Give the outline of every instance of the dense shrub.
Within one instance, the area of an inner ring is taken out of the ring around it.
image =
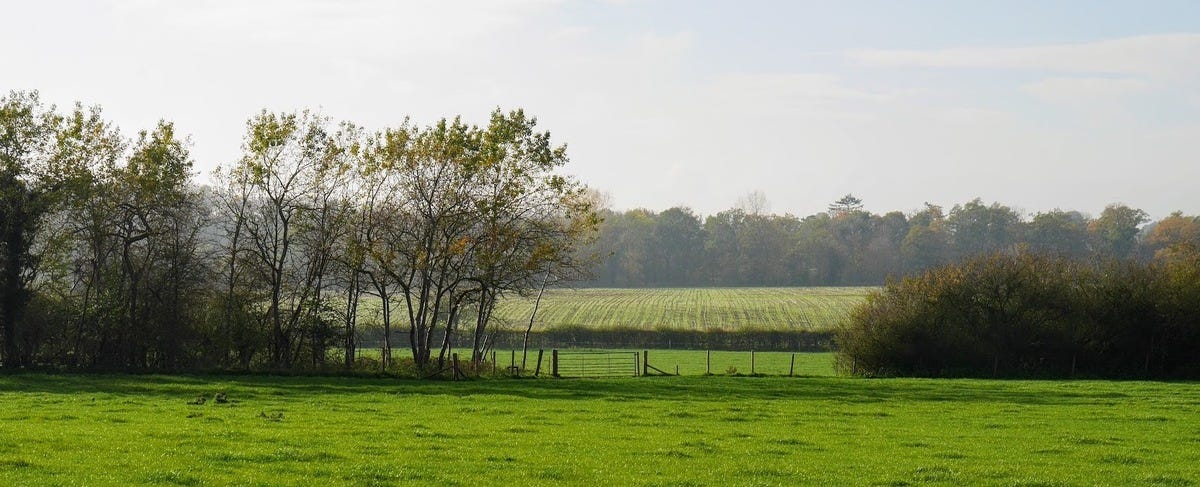
[[[1193,258],[1145,265],[1126,262],[1087,263],[1024,253],[1013,255],[998,254],[970,259],[888,284],[868,300],[837,333],[839,368],[858,375],[953,376],[1048,376],[1159,377],[1200,376],[1200,274],[1200,261]]]

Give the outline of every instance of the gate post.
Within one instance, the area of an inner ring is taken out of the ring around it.
[[[535,370],[534,377],[538,377],[540,374],[541,364],[542,366],[543,349],[539,349],[538,351],[537,364]]]
[[[556,378],[560,377],[559,372],[559,351],[556,349],[552,349],[552,376]]]

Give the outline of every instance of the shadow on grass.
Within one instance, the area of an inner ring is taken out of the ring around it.
[[[1096,381],[1003,381],[960,379],[861,379],[841,378],[663,377],[596,380],[480,380],[453,382],[334,377],[292,377],[229,375],[111,375],[26,373],[0,376],[0,398],[5,393],[82,394],[192,397],[226,391],[239,398],[374,394],[395,395],[510,396],[541,400],[590,400],[599,399],[625,401],[658,400],[711,401],[789,399],[866,403],[899,401],[1008,403],[1034,405],[1061,405],[1103,403],[1130,397],[1129,386],[1158,388],[1171,386],[1173,394],[1200,399],[1200,383],[1131,383]]]

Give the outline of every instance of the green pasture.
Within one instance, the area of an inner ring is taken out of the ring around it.
[[[61,375],[23,374],[0,376],[0,485],[564,485],[985,485],[1008,486],[1095,485],[1189,486],[1200,481],[1200,384],[1143,382],[944,380],[696,376],[585,380],[485,379],[461,382],[322,377]],[[219,392],[228,394],[226,404],[211,400]]]
[[[535,323],[543,328],[573,327],[711,330],[734,330],[744,328],[771,330],[822,330],[834,327],[875,288],[864,287],[795,287],[791,288],[646,288],[555,289],[547,291],[539,307]],[[528,323],[535,300],[515,297],[499,302],[494,316],[514,324]]]
[[[680,375],[701,375],[707,372],[716,375],[748,375],[752,373],[764,375],[787,375],[791,372],[798,376],[834,376],[834,353],[812,353],[756,352],[752,355],[749,351],[714,351],[710,352],[687,350],[651,350],[648,355],[649,364],[669,373],[675,373],[677,369]],[[794,373],[791,360],[795,356]]]

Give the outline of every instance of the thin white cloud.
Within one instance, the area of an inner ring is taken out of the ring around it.
[[[646,51],[652,56],[667,56],[678,55],[692,48],[695,42],[695,37],[693,33],[684,31],[666,35],[651,33],[640,36],[639,41],[640,47]]]
[[[345,2],[330,0],[272,0],[245,2],[227,0],[172,3],[149,2],[136,0],[117,3],[113,11],[135,31],[159,28],[157,33],[169,40],[184,40],[216,45],[238,44],[255,48],[269,47],[302,49],[312,54],[364,57],[399,54],[428,56],[456,52],[462,46],[485,41],[498,34],[522,25],[532,15],[545,11],[557,2],[546,0],[499,1],[471,0],[448,2],[395,2],[380,0],[360,0]]]
[[[970,47],[924,50],[859,50],[850,52],[850,58],[859,65],[888,67],[1009,69],[1080,73],[1151,76],[1172,79],[1195,76],[1200,70],[1200,34],[1186,33],[1138,36],[1090,42],[1023,47]]]
[[[849,86],[840,76],[822,73],[776,73],[766,74],[740,73],[720,76],[713,82],[713,88],[719,91],[731,93],[744,93],[774,99],[841,100],[884,101],[895,98],[896,93],[874,92]]]
[[[1022,86],[1022,90],[1046,101],[1064,103],[1085,103],[1089,104],[1117,102],[1128,96],[1148,92],[1155,88],[1154,84],[1140,79],[1092,77],[1052,77]]]

